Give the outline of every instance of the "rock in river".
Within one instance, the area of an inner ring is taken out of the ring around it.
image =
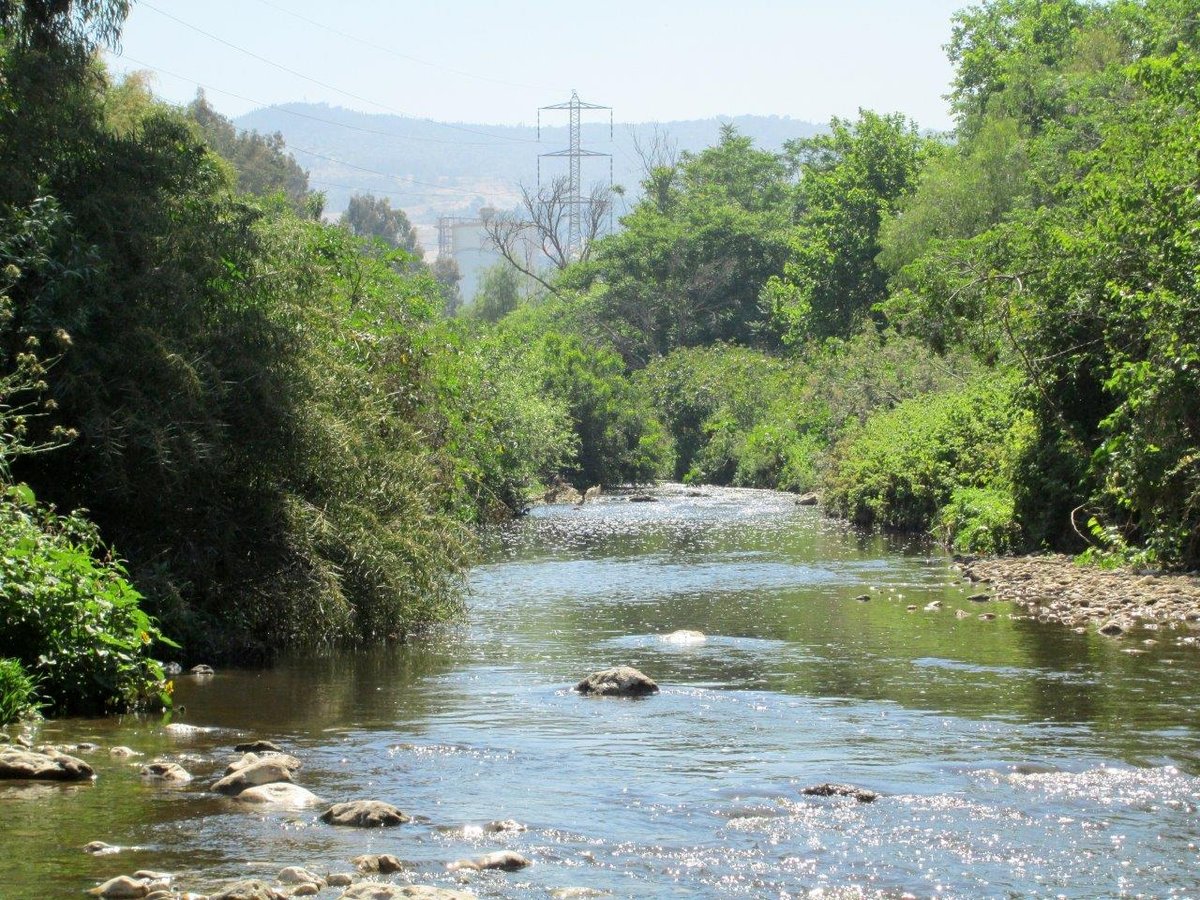
[[[154,761],[143,767],[140,773],[143,778],[154,779],[176,784],[186,784],[192,780],[192,776],[178,764],[165,761]]]
[[[817,494],[810,492],[800,495],[796,500],[796,505],[805,506],[816,506],[819,502],[819,498]]]
[[[400,825],[411,821],[410,817],[392,805],[381,801],[367,800],[357,800],[334,804],[319,817],[322,821],[332,825],[368,828]]]
[[[291,768],[283,762],[270,759],[260,759],[223,777],[212,786],[214,791],[229,795],[237,795],[248,788],[274,783],[292,781]]]
[[[475,900],[476,895],[468,892],[422,885],[404,885],[370,882],[361,882],[354,885],[341,894],[338,900],[399,900],[399,898],[415,898],[415,900]]]
[[[859,802],[866,803],[874,802],[879,796],[877,792],[847,784],[824,783],[806,787],[801,790],[801,794],[811,796],[843,796],[850,797]]]
[[[58,752],[44,753],[21,749],[16,747],[5,747],[0,753],[0,779],[27,779],[61,781],[81,781],[91,779],[95,773],[92,767],[80,759]]]
[[[311,871],[299,866],[289,866],[281,870],[276,876],[276,880],[285,884],[298,884],[311,883],[324,887],[326,882],[322,877]]]
[[[209,900],[287,900],[287,895],[276,890],[264,881],[253,879],[238,882],[216,893],[209,895]]]
[[[404,870],[403,864],[396,856],[389,854],[363,854],[350,860],[360,872],[371,873],[389,874]]]
[[[225,775],[230,775],[257,763],[266,761],[279,763],[294,773],[303,766],[300,760],[288,754],[280,752],[265,752],[261,754],[248,752],[230,763],[225,770]]]
[[[468,870],[481,870],[492,869],[506,871],[514,871],[528,867],[532,863],[529,859],[513,851],[496,851],[474,859],[459,860],[448,865],[449,871]]]
[[[576,685],[575,690],[584,695],[609,696],[643,696],[657,693],[660,689],[655,682],[637,669],[627,666],[619,666],[591,674]]]
[[[272,741],[262,739],[238,744],[234,747],[235,752],[244,753],[262,753],[266,752],[283,753],[283,749]]]
[[[314,806],[323,802],[321,798],[304,788],[289,782],[276,782],[268,784],[250,787],[237,794],[235,798],[238,802],[276,807],[276,808],[298,810]]]
[[[681,645],[696,644],[705,642],[706,638],[705,634],[697,630],[680,629],[664,635],[661,638],[664,642]]]
[[[145,881],[122,875],[113,878],[89,890],[88,893],[103,898],[143,898],[149,893],[150,889]]]

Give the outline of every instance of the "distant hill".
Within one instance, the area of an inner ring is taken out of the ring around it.
[[[370,192],[391,198],[421,229],[424,246],[431,247],[433,226],[440,215],[473,215],[482,205],[509,208],[517,203],[519,185],[536,185],[539,154],[567,148],[568,136],[564,113],[544,114],[540,145],[536,127],[437,122],[387,115],[374,115],[321,104],[295,103],[255,110],[234,120],[237,127],[267,133],[280,132],[299,163],[309,170],[313,188],[327,193],[327,216],[342,213],[352,193]],[[585,149],[612,154],[612,179],[628,189],[627,203],[637,191],[642,169],[635,147],[635,138],[644,144],[651,140],[656,128],[682,150],[698,151],[716,142],[722,124],[729,122],[763,148],[779,149],[786,140],[817,134],[823,126],[779,116],[738,116],[659,123],[616,124],[611,131],[599,112],[585,115],[581,144]],[[584,183],[609,180],[608,159],[583,160]],[[565,159],[542,159],[542,178],[566,172]]]

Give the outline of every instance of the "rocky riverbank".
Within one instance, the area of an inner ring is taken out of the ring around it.
[[[1096,628],[1107,635],[1118,636],[1131,630],[1200,629],[1200,577],[1183,574],[1144,574],[1125,569],[1107,570],[1078,564],[1070,557],[1061,554],[1017,557],[965,558],[957,561],[964,576],[975,582],[989,582],[996,600],[1016,603],[1041,622],[1062,624],[1077,629]]]

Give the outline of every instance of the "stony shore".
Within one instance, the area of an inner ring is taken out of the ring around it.
[[[1145,574],[1126,569],[1107,570],[1077,564],[1071,557],[1060,554],[1016,557],[964,558],[958,560],[959,569],[972,581],[990,583],[995,600],[1015,602],[1039,621],[1062,624],[1080,630],[1094,628],[1115,637],[1132,630],[1200,629],[1200,578],[1193,574]]]

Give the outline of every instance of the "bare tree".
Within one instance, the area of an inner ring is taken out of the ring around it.
[[[606,185],[596,184],[580,202],[580,252],[577,258],[572,256],[569,233],[572,199],[569,179],[563,175],[535,191],[523,186],[521,204],[517,211],[496,214],[484,221],[484,230],[488,240],[507,262],[557,296],[559,291],[539,273],[541,259],[546,259],[554,269],[561,270],[573,262],[586,261],[590,256],[593,244],[608,220],[615,190]]]
[[[675,185],[679,177],[681,156],[676,142],[656,122],[650,134],[640,139],[631,125],[630,132],[636,154],[642,166],[642,187],[660,212],[666,212],[672,202]]]

